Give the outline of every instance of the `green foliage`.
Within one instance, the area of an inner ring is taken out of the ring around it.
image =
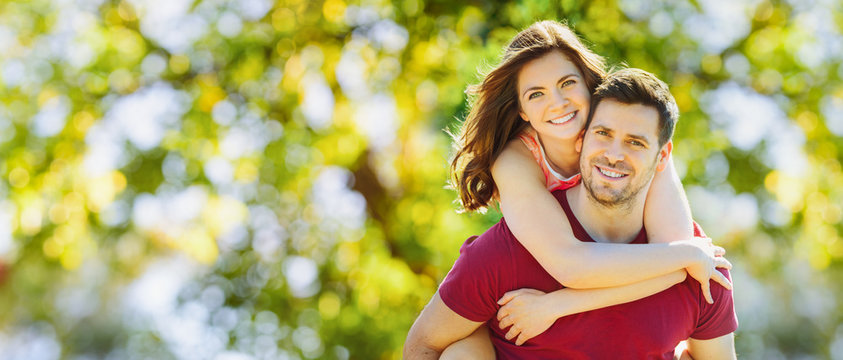
[[[225,352],[262,358],[399,359],[406,332],[455,260],[463,240],[495,224],[500,213],[461,214],[446,184],[451,143],[444,129],[453,129],[468,111],[465,86],[479,82],[513,34],[538,19],[565,19],[608,62],[651,70],[670,85],[683,114],[676,133],[675,159],[699,223],[726,249],[734,265],[736,304],[741,325],[736,338],[741,358],[834,357],[843,351],[841,307],[843,187],[839,147],[843,145],[843,104],[840,3],[828,2],[814,6],[764,1],[738,5],[715,0],[684,2],[452,2],[433,0],[359,1],[121,1],[55,2],[45,1],[3,1],[0,8],[0,250],[0,349],[13,357],[211,358]]]

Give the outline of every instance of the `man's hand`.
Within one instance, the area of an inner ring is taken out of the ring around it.
[[[474,322],[464,318],[450,309],[441,299],[437,292],[415,321],[408,334],[403,351],[403,359],[438,359],[442,351],[449,345],[468,336],[484,323]]]
[[[719,268],[732,269],[731,263],[723,257],[725,250],[721,247],[713,245],[710,238],[695,238],[691,240],[678,241],[677,244],[684,244],[693,246],[699,250],[697,260],[691,265],[685,268],[689,275],[700,283],[704,297],[709,304],[713,303],[710,287],[710,280],[713,280],[730,290],[732,289],[732,284],[725,276],[716,269]]]

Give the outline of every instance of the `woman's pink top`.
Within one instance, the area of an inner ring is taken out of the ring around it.
[[[531,152],[534,158],[542,170],[546,180],[546,186],[549,191],[560,190],[571,188],[579,182],[581,177],[579,173],[567,178],[566,178],[554,170],[547,161],[547,157],[536,132],[533,128],[528,128],[518,135],[520,140],[524,143]]]

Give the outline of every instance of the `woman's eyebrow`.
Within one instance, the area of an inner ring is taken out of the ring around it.
[[[571,74],[567,74],[561,77],[560,78],[557,82],[557,84],[566,80],[569,78],[574,77],[580,77],[576,74],[572,73]]]
[[[529,92],[535,90],[541,90],[545,88],[541,86],[533,86],[529,88],[525,90],[524,90],[521,96],[523,97],[525,95]],[[569,74],[568,74],[561,76],[557,82],[557,84],[571,77],[578,77],[578,75],[573,73]]]
[[[541,90],[545,88],[541,86],[533,86],[529,88],[523,91],[525,92],[522,93],[522,97],[528,93],[529,92],[535,90]]]

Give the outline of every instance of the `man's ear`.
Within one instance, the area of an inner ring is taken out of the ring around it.
[[[577,153],[581,153],[582,151],[582,147],[586,129],[582,129],[579,133],[577,137],[577,139],[575,143],[575,149]]]
[[[658,157],[657,171],[663,171],[666,167],[670,160],[670,156],[672,152],[672,141],[673,140],[669,141],[660,149]]]

